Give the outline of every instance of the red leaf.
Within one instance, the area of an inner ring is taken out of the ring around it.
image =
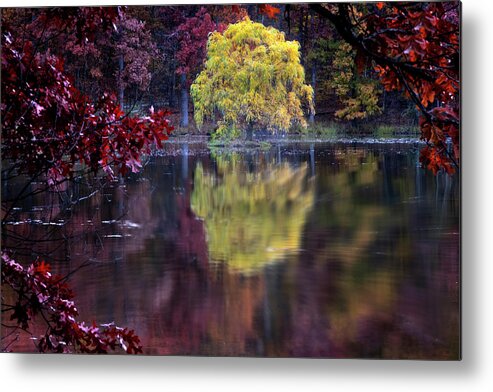
[[[271,5],[264,4],[260,4],[258,5],[259,9],[259,12],[267,16],[268,18],[273,19],[280,13],[280,9],[276,7],[271,6]]]
[[[43,275],[44,275],[50,272],[51,268],[49,264],[48,264],[43,261],[41,261],[41,262],[35,265],[34,271]]]

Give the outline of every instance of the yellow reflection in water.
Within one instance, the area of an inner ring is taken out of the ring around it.
[[[196,215],[205,221],[210,261],[226,263],[231,270],[248,274],[254,272],[269,263],[282,260],[289,254],[300,250],[303,229],[307,216],[314,202],[314,185],[312,180],[308,178],[308,169],[306,164],[294,169],[288,163],[278,164],[270,162],[257,162],[255,172],[249,172],[244,161],[239,161],[231,157],[217,156],[217,173],[207,173],[200,163],[195,170],[193,193],[191,199],[192,208]]]

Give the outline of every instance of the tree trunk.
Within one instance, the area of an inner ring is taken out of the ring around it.
[[[175,95],[176,75],[176,68],[174,64],[171,68],[171,84],[168,88],[168,104],[170,108],[175,108]]]
[[[252,124],[248,124],[247,126],[246,133],[246,140],[248,141],[252,141],[253,139],[253,126]]]
[[[303,54],[303,50],[305,42],[304,43],[305,39],[304,18],[305,16],[304,11],[301,7],[300,10],[300,14],[298,30],[298,41],[300,45],[300,61],[301,65],[305,66],[305,60]]]
[[[313,64],[311,70],[311,82],[313,90],[313,103],[315,109],[316,89],[316,81],[317,71],[316,66],[317,65]],[[313,124],[315,121],[315,110],[310,112],[309,118],[309,122]]]
[[[120,55],[119,58],[119,102],[120,106],[124,111],[124,89],[122,77],[124,68],[124,60],[123,55]]]
[[[286,9],[286,5],[282,4],[279,6],[280,10],[280,14],[278,18],[277,19],[277,29],[281,31],[282,31],[283,27],[283,20],[285,15]]]
[[[258,21],[257,6],[254,4],[251,4],[247,5],[247,10],[248,14],[253,21]]]
[[[313,95],[312,95],[314,110],[310,112],[309,118],[309,122],[314,125],[315,119],[315,110],[316,88],[317,66],[317,60],[314,58],[311,62],[311,84],[313,91]],[[310,36],[313,40],[315,36],[315,25],[314,20],[315,20],[313,11],[309,10],[310,22]]]
[[[183,127],[188,127],[189,123],[188,114],[188,92],[186,76],[187,75],[183,74],[181,76],[181,106],[180,104],[181,110],[181,118],[180,125]]]

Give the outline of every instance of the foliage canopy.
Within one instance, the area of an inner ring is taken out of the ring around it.
[[[205,118],[215,118],[218,114],[220,118],[216,135],[233,137],[238,136],[240,131],[251,131],[255,127],[271,131],[288,129],[295,124],[307,126],[303,114],[303,108],[313,111],[313,89],[304,83],[305,77],[304,69],[300,62],[300,44],[296,41],[287,41],[283,33],[272,27],[268,27],[247,19],[231,25],[222,33],[214,32],[208,39],[206,67],[199,75],[191,87],[191,93],[195,108],[195,120],[199,126],[203,124]]]
[[[129,171],[137,172],[141,166],[141,156],[161,147],[173,129],[164,110],[155,111],[152,107],[148,116],[131,116],[119,106],[113,93],[104,93],[94,100],[78,88],[73,78],[64,66],[64,58],[52,51],[56,38],[65,37],[66,49],[74,54],[81,53],[83,43],[93,46],[96,36],[108,34],[107,43],[117,23],[122,23],[128,39],[133,33],[145,38],[142,32],[143,24],[126,18],[119,8],[90,7],[86,8],[53,8],[40,11],[36,16],[20,18],[21,24],[2,19],[1,91],[2,163],[2,181],[21,181],[20,189],[2,196],[2,229],[17,213],[23,201],[43,192],[57,193],[64,210],[70,210],[74,204],[97,193],[96,191],[77,200],[63,197],[63,191],[70,180],[82,181],[83,175],[102,170],[112,179]],[[35,337],[35,345],[42,352],[63,352],[104,353],[120,348],[129,353],[141,353],[140,339],[131,330],[110,324],[98,326],[77,321],[78,312],[73,300],[73,293],[65,282],[66,278],[52,274],[46,261],[38,259],[26,269],[11,257],[33,256],[36,252],[19,252],[18,246],[4,245],[14,237],[14,244],[22,243],[23,250],[36,241],[32,237],[3,230],[1,263],[2,301],[2,317],[9,321],[1,325],[10,332],[1,336],[2,350],[7,351],[16,338],[17,331],[23,331]],[[120,75],[117,84],[132,84],[145,86],[149,78],[143,71],[150,61],[134,50],[141,41],[136,38],[118,46],[118,53],[132,66]],[[36,338],[31,325],[36,317],[48,326],[44,335]],[[57,239],[51,231],[41,242],[65,242],[67,237]],[[50,219],[56,207],[52,204],[48,207]],[[142,69],[139,78],[134,77],[136,68]],[[4,339],[10,336],[11,341],[4,345]],[[36,182],[40,185],[33,189],[32,184]],[[7,289],[8,297],[2,294]]]
[[[379,106],[379,96],[376,82],[368,78],[359,77],[355,70],[355,60],[354,62],[355,53],[350,44],[336,40],[335,47],[335,51],[332,66],[332,77],[329,82],[329,86],[333,88],[342,104],[342,108],[335,112],[335,116],[340,119],[348,120],[363,119],[382,112]]]
[[[460,76],[459,72],[460,52],[460,1],[448,2],[412,2],[395,5],[389,3],[379,2],[369,7],[342,3],[326,5],[310,4],[310,9],[330,21],[342,38],[356,50],[359,58],[372,60],[381,83],[386,91],[404,91],[421,113],[420,119],[421,137],[428,145],[421,151],[420,160],[423,165],[436,174],[440,169],[452,174],[459,165],[460,156],[459,109],[459,98]],[[449,151],[447,140],[451,140],[453,148]]]

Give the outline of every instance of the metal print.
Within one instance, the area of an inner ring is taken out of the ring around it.
[[[3,352],[283,357],[460,360],[460,2],[391,2],[260,4],[163,6],[7,8],[1,9],[1,73],[2,177],[1,348]]]

